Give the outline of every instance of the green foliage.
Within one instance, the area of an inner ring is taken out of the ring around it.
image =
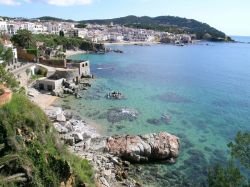
[[[67,19],[68,20],[59,18],[48,16],[44,16],[42,17],[36,18],[42,21],[52,21],[67,22],[75,22],[73,20]]]
[[[90,186],[93,185],[93,172],[87,161],[83,160],[68,153],[65,146],[60,144],[52,127],[50,121],[42,110],[37,106],[30,102],[24,94],[14,93],[11,102],[3,106],[0,110],[0,144],[4,143],[7,147],[3,150],[0,150],[0,156],[11,153],[18,156],[18,160],[13,165],[9,165],[7,169],[2,168],[2,173],[13,175],[12,171],[24,171],[26,174],[28,168],[30,178],[26,181],[24,186],[60,186],[61,182],[66,180],[72,172],[79,184],[88,183]],[[19,185],[19,181],[15,182],[15,186]]]
[[[5,70],[3,66],[1,64],[0,67],[0,84],[7,84],[7,86],[13,89],[17,87],[18,87],[18,83],[15,78],[13,74]]]
[[[47,75],[47,70],[42,68],[38,69],[39,70],[35,73],[39,76],[46,77]]]
[[[92,167],[88,161],[83,159],[78,159],[80,158],[74,155],[67,154],[66,157],[67,161],[68,159],[74,169],[75,174],[77,174],[76,181],[77,186],[81,186],[82,181],[84,181],[91,187],[95,185],[93,185],[94,177]]]
[[[231,150],[231,154],[233,158],[239,159],[240,163],[244,166],[250,169],[250,132],[246,132],[242,133],[243,132],[238,132],[234,142],[229,143],[228,145]]]
[[[80,38],[71,38],[61,37],[57,35],[47,35],[39,34],[37,35],[33,35],[34,40],[37,41],[44,42],[46,46],[54,48],[60,45],[62,45],[64,49],[71,50],[78,49],[90,51],[104,50],[105,48],[103,44],[96,44],[90,41]]]
[[[11,61],[13,59],[13,55],[12,50],[11,48],[5,49],[4,48],[4,47],[1,43],[0,46],[0,60],[3,60],[5,65],[6,63]]]
[[[81,23],[74,26],[77,28],[86,28],[88,26],[85,24],[81,24]]]
[[[223,167],[219,164],[209,169],[208,180],[208,186],[211,187],[250,187],[250,180],[248,179],[242,174],[239,166],[234,164],[235,162],[236,161],[232,159],[239,159],[240,163],[248,169],[250,168],[250,133],[248,132],[238,132],[234,142],[229,143],[228,146],[231,150],[231,154],[232,160],[228,163],[226,167]]]
[[[0,174],[0,185],[3,186],[10,186],[14,185],[13,183],[19,182],[23,182],[27,180],[24,173],[17,173],[10,176],[4,176]],[[17,155],[9,154],[8,155],[2,156],[0,158],[0,169],[1,169],[8,165],[9,163],[14,161],[18,159],[18,157]],[[0,144],[0,151],[4,149],[4,144]]]
[[[211,187],[243,187],[247,186],[247,183],[244,176],[243,176],[238,168],[231,162],[229,162],[226,168],[224,168],[219,165],[214,166],[213,168],[209,169],[208,180],[208,186]]]
[[[64,37],[64,32],[62,31],[60,31],[59,34],[60,37]]]
[[[29,48],[33,47],[33,48],[35,47],[35,43],[33,39],[32,34],[30,31],[23,29],[25,30],[18,30],[16,34],[11,38],[12,42],[20,47],[25,48]]]

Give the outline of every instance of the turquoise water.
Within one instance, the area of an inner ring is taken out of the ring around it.
[[[208,165],[218,162],[225,162],[228,152],[227,145],[235,136],[238,131],[249,131],[250,111],[250,45],[245,44],[211,43],[201,43],[182,47],[167,45],[139,46],[128,45],[111,47],[123,50],[124,54],[111,53],[103,55],[75,55],[72,59],[90,59],[92,72],[97,77],[93,84],[91,89],[82,93],[85,98],[78,100],[73,99],[65,103],[78,111],[82,116],[92,119],[98,123],[104,134],[110,135],[119,134],[142,134],[154,132],[167,131],[180,137],[181,145],[181,152],[178,161],[175,165],[160,163],[152,165],[143,165],[143,171],[136,174],[137,178],[150,186],[188,186],[187,182],[200,186],[206,175],[206,169]],[[119,119],[111,122],[112,111],[118,108],[131,108],[137,110],[139,114],[137,119]],[[112,90],[120,91],[126,96],[125,100],[114,101],[105,99],[105,94]],[[162,114],[166,114],[172,118],[168,124],[160,121]],[[149,123],[153,119],[158,122],[154,124]]]

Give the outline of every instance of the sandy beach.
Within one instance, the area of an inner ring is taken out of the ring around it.
[[[36,90],[37,89],[30,88],[28,91],[28,95],[30,100],[36,104],[44,110],[45,109],[52,105],[58,98],[58,97],[50,95],[45,93],[41,93]]]
[[[68,50],[65,52],[66,58],[67,58],[74,55],[80,54],[84,54],[87,52],[83,50],[78,50],[76,51],[72,50]]]

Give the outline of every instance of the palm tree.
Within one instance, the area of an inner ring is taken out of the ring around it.
[[[17,173],[9,176],[5,176],[1,174],[0,175],[1,180],[3,184],[16,183],[20,182],[24,182],[28,180],[27,179],[25,176],[25,173]],[[4,170],[4,166],[5,166],[12,161],[14,161],[18,159],[18,156],[16,155],[11,154],[7,155],[0,157],[0,171]],[[4,150],[4,144],[0,144],[0,152],[3,148]]]

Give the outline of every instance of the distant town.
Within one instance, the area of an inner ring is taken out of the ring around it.
[[[23,21],[18,19],[11,20],[0,18],[0,32],[5,33],[12,35],[16,34],[18,30],[26,29],[30,31],[34,34],[46,34],[63,35],[66,37],[77,37],[86,39],[96,43],[100,43],[111,42],[115,43],[120,42],[157,42],[178,44],[191,43],[193,39],[197,39],[195,34],[175,34],[167,32],[162,32],[151,30],[132,28],[126,27],[122,25],[116,25],[111,22],[109,25],[104,25],[90,24],[82,25],[75,22],[46,21],[41,21],[38,19],[27,21]]]

